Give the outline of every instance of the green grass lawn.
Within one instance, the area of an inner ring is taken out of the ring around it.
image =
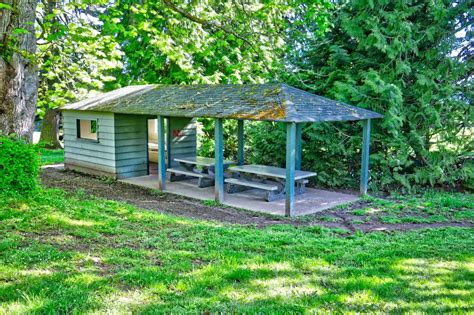
[[[20,200],[0,197],[0,313],[48,313],[139,312],[146,313],[169,312],[177,313],[210,311],[275,313],[329,311],[358,312],[474,312],[474,230],[470,228],[451,228],[416,230],[408,232],[381,232],[349,234],[339,230],[329,230],[314,226],[300,227],[276,225],[261,229],[249,227],[174,217],[107,200],[90,198],[80,191],[74,198],[58,190],[44,190],[31,199]]]
[[[378,221],[382,223],[394,224],[413,223],[430,223],[463,222],[474,223],[474,194],[428,191],[415,196],[393,196],[389,199],[367,198],[368,206],[366,207],[349,211],[349,213],[358,217],[362,221]]]
[[[40,161],[41,165],[57,164],[64,163],[64,150],[61,149],[57,150],[48,150],[44,148],[40,149]]]

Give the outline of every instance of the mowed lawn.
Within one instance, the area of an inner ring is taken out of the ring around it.
[[[64,163],[64,150],[60,149],[56,150],[40,149],[40,161],[41,165],[45,165],[56,164]]]
[[[50,189],[39,192],[34,198],[21,200],[0,196],[0,313],[90,313],[137,312],[146,313],[169,312],[247,312],[275,313],[329,311],[378,312],[474,312],[474,232],[472,228],[442,228],[393,232],[351,233],[312,226],[298,227],[287,225],[277,225],[260,228],[181,218],[135,208],[126,204],[88,197],[81,190],[76,196],[67,196],[63,191]]]

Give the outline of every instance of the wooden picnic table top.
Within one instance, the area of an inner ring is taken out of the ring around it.
[[[235,172],[241,172],[248,173],[276,178],[286,179],[286,169],[272,166],[260,165],[253,164],[251,165],[241,165],[229,167],[229,170]],[[299,180],[318,175],[314,172],[312,172],[297,170],[295,170],[295,180]]]
[[[197,156],[191,156],[187,157],[184,157],[174,158],[174,161],[178,162],[183,163],[201,166],[210,167],[214,167],[215,165],[215,160],[216,159],[212,158]],[[224,160],[224,165],[236,164],[234,163],[236,162],[228,160]]]

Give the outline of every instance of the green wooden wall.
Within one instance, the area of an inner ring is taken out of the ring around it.
[[[139,115],[135,115],[115,114],[115,146],[116,170],[117,178],[123,178],[141,176],[148,174],[148,160],[147,156],[148,152],[147,141],[148,136],[147,131],[147,116]]]
[[[147,160],[147,116],[137,115],[124,115],[109,113],[86,111],[76,111],[68,110],[63,112],[64,141],[65,159],[65,168],[79,171],[95,175],[110,176],[116,178],[123,178],[147,175],[148,171]],[[78,119],[97,120],[97,125],[98,141],[77,138],[77,131],[76,120]]]
[[[116,167],[115,150],[115,127],[114,114],[110,113],[79,111],[69,111],[63,111],[64,146],[65,164],[65,168],[79,171],[96,175],[116,176],[115,167]],[[98,141],[77,138],[77,130],[76,119],[93,120],[97,120],[97,125]]]
[[[174,162],[174,158],[188,156],[195,156],[197,151],[196,128],[196,124],[195,119],[178,117],[170,117],[168,121],[167,136],[167,161],[172,161],[167,164],[173,166],[179,163]]]
[[[103,112],[68,110],[63,110],[63,119],[65,155],[65,168],[95,175],[108,176],[120,179],[131,177],[148,175],[148,124],[147,120],[155,117],[143,115],[116,114]],[[167,157],[171,162],[175,157],[196,155],[196,125],[194,119],[171,117],[167,126]],[[76,119],[97,120],[97,129],[98,141],[77,138]]]

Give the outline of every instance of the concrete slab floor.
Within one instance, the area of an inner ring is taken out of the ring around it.
[[[295,201],[296,215],[306,215],[316,213],[335,206],[356,201],[360,198],[356,195],[310,188],[303,194],[295,196]],[[264,201],[264,192],[257,189],[252,189],[243,192],[231,194],[226,193],[224,204],[238,208],[276,215],[285,215],[285,199],[270,202]],[[202,200],[214,200],[214,187],[201,188],[197,187],[197,179],[191,179],[182,181],[172,182],[167,181],[166,186],[166,192]],[[135,185],[154,189],[158,189],[158,180],[157,175],[149,175],[120,180],[123,182]]]

